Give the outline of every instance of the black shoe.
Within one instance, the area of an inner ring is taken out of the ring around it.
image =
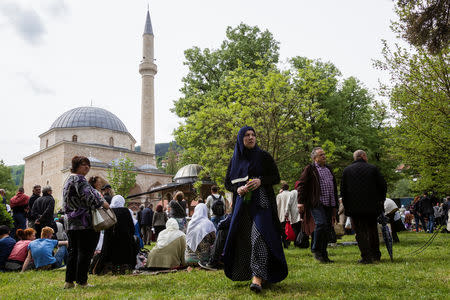
[[[324,258],[327,264],[328,263],[334,263],[334,261],[328,258],[330,257],[327,256],[325,257]]]
[[[251,283],[250,288],[250,290],[256,293],[258,293],[262,292],[262,288],[261,285],[255,284],[256,283]]]
[[[362,259],[358,260],[358,263],[361,264],[372,264],[373,262],[373,260],[369,259],[371,260],[367,259]]]
[[[316,252],[312,253],[314,254],[314,258],[318,261],[322,263],[327,263],[327,260],[320,254]]]

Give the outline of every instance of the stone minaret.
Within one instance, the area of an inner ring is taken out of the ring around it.
[[[147,11],[146,21],[143,36],[143,57],[139,67],[139,71],[142,77],[142,92],[141,115],[141,152],[155,154],[155,125],[154,102],[154,77],[157,72],[157,67],[154,61],[154,38],[150,16],[149,11]]]

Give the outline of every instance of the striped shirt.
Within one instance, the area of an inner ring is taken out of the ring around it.
[[[334,192],[334,188],[333,177],[330,170],[325,166],[320,166],[316,161],[315,165],[317,170],[319,174],[320,196],[320,202],[325,206],[332,206],[332,207],[336,206],[336,204]]]

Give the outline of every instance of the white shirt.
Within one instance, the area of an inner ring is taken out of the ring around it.
[[[284,222],[285,220],[285,216],[287,212],[288,208],[288,204],[291,194],[289,191],[285,190],[283,192],[277,195],[276,199],[278,215],[280,222]]]
[[[287,211],[288,211],[289,219],[291,224],[294,224],[300,221],[300,216],[297,204],[298,204],[298,202],[297,198],[298,194],[297,190],[292,190],[290,193],[290,197],[289,199]]]

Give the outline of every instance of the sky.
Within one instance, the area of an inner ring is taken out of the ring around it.
[[[257,0],[231,0],[223,1],[201,0],[130,1],[108,0],[0,0],[0,122],[0,157],[7,165],[24,164],[23,158],[39,150],[39,135],[45,132],[60,115],[73,108],[92,105],[106,109],[118,116],[140,145],[140,123],[141,79],[138,68],[142,55],[142,37],[147,9],[149,7],[155,39],[155,55],[158,72],[155,78],[155,111],[156,143],[168,142],[174,140],[172,132],[183,121],[170,111],[174,101],[181,97],[182,79],[188,71],[184,64],[184,50],[197,46],[201,48],[218,48],[224,39],[227,26],[236,26],[242,22],[271,32],[276,40],[280,42],[280,56],[281,66],[289,57],[300,56],[332,62],[341,70],[343,77],[356,76],[373,94],[377,96],[378,80],[387,80],[387,75],[373,68],[373,59],[381,58],[382,38],[391,43],[395,42],[395,36],[389,28],[390,20],[395,19],[392,0],[281,0],[277,1]]]

